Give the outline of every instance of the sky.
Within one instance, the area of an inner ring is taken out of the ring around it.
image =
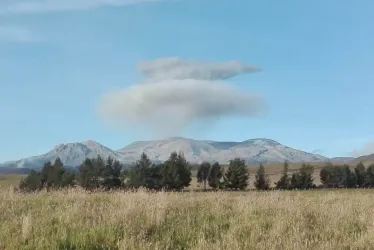
[[[65,0],[0,0],[0,162],[46,153],[57,144],[93,140],[113,149],[119,149],[134,141],[157,139],[174,136],[221,141],[241,141],[253,138],[268,138],[297,149],[321,154],[328,157],[360,155],[374,153],[373,107],[374,77],[374,34],[372,29],[374,2],[370,0],[351,1],[325,0],[306,1],[290,0],[277,1],[207,0]]]

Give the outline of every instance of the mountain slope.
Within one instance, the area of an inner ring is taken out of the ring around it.
[[[172,151],[183,151],[187,161],[199,163],[203,161],[216,161],[225,164],[235,157],[239,157],[245,160],[248,164],[269,163],[273,163],[282,162],[286,160],[290,162],[317,162],[326,161],[329,159],[322,156],[301,151],[285,146],[275,141],[261,138],[248,140],[241,142],[227,142],[205,141],[200,141],[191,139],[175,137],[162,140],[135,142],[116,152],[123,154],[128,159],[137,160],[143,151],[154,161],[165,161],[169,156]]]
[[[359,161],[365,162],[374,161],[374,154],[370,154],[370,155],[361,156],[357,158],[356,159],[357,162],[361,162]]]
[[[45,162],[49,161],[54,162],[58,156],[62,161],[65,166],[75,167],[80,165],[87,157],[90,158],[96,157],[100,154],[104,158],[111,157],[119,160],[123,160],[121,154],[110,149],[94,141],[84,141],[86,142],[74,143],[62,144],[55,146],[52,150],[45,154],[22,159],[17,161],[7,162],[3,164],[4,167],[25,168],[33,168],[31,169],[40,168]]]
[[[200,163],[204,161],[212,162],[217,161],[222,164],[226,164],[232,159],[239,157],[245,160],[247,164],[272,163],[281,163],[286,160],[290,162],[320,162],[327,161],[328,158],[318,155],[297,150],[283,145],[275,141],[262,138],[248,140],[241,142],[230,142],[202,141],[178,137],[174,137],[163,140],[145,141],[134,142],[119,151],[114,151],[94,141],[90,141],[75,143],[61,144],[56,146],[48,153],[19,160],[5,163],[2,167],[39,169],[47,161],[53,162],[58,156],[66,166],[73,167],[79,166],[86,158],[92,158],[100,155],[104,158],[111,157],[118,160],[123,163],[128,164],[134,162],[139,159],[141,154],[145,152],[154,163],[166,161],[173,151],[183,152],[187,160],[192,163]]]
[[[352,162],[356,160],[356,158],[352,157],[333,157],[335,158],[331,158],[330,161],[330,162],[335,163],[348,163]]]

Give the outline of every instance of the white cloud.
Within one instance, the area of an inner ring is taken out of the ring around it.
[[[85,10],[97,8],[105,6],[113,6],[111,7],[137,4],[147,2],[156,2],[162,0],[0,0],[0,14],[11,14],[34,13],[45,12],[66,11]]]
[[[28,29],[11,26],[0,26],[0,41],[14,42],[19,43],[24,43],[35,42],[39,41],[39,39],[35,37],[35,35],[29,30]]]
[[[200,62],[189,60],[182,60],[178,58],[163,58],[153,61],[142,62],[139,66],[139,70],[145,75],[153,80],[161,80],[176,79],[180,80],[187,79],[212,80],[224,80],[241,74],[258,72],[262,69],[254,66],[248,66],[236,61],[222,63]]]
[[[261,114],[265,107],[263,100],[254,94],[244,92],[227,83],[216,79],[225,79],[238,74],[253,72],[246,66],[238,63],[225,63],[219,64],[194,62],[190,61],[186,64],[183,60],[175,59],[174,62],[178,62],[176,67],[168,67],[166,63],[168,59],[152,62],[142,63],[140,67],[142,72],[151,77],[144,84],[137,84],[123,90],[109,93],[101,100],[99,107],[99,114],[106,120],[116,124],[144,126],[155,130],[164,135],[173,135],[194,122],[214,122],[222,117],[232,116],[241,117],[252,117]]]

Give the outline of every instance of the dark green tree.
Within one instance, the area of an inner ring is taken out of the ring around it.
[[[224,186],[227,188],[236,190],[240,189],[241,190],[245,190],[248,185],[249,176],[249,172],[244,160],[239,159],[241,158],[236,158],[232,160],[230,160],[230,161],[228,169],[224,176]]]
[[[372,164],[367,168],[366,175],[366,183],[365,181],[366,187],[369,187],[373,188],[374,186],[374,164]]]
[[[52,171],[48,179],[50,180],[52,184],[52,188],[63,188],[62,178],[63,174],[64,176],[65,170],[64,166],[60,158],[57,158],[54,163],[52,167]]]
[[[104,187],[102,186],[103,182],[104,178],[103,178],[105,171],[105,164],[106,166],[104,159],[100,156],[102,155],[98,155],[97,157],[92,159],[92,167],[93,165],[92,174],[92,179],[94,186],[95,189],[98,189]]]
[[[214,162],[209,171],[208,178],[208,185],[214,189],[220,188],[222,187],[222,183],[221,180],[223,175],[222,172],[222,168],[218,162]]]
[[[204,190],[206,190],[206,184],[209,174],[211,166],[210,163],[206,162],[203,162],[199,167],[197,173],[197,179],[198,183],[203,183]]]
[[[306,164],[302,164],[301,168],[296,172],[293,173],[291,177],[291,189],[307,189],[314,188],[315,186],[313,182],[314,180],[313,178],[314,168],[312,165]]]
[[[73,187],[75,184],[75,174],[67,171],[65,169],[65,171],[62,175],[61,182],[61,186],[64,187]]]
[[[300,187],[298,188],[305,189],[309,189],[314,187],[314,180],[313,178],[314,168],[312,165],[306,164],[302,164],[302,166],[299,171],[300,183],[299,181]]]
[[[159,190],[160,190],[163,188],[162,181],[162,172],[161,172],[163,164],[156,165],[154,164],[150,167],[146,185],[148,189]]]
[[[357,180],[357,183],[358,187],[364,187],[366,182],[366,170],[364,164],[361,162],[360,162],[356,165],[355,170],[355,172]]]
[[[163,163],[161,171],[162,179],[162,184],[164,189],[171,190],[176,190],[180,191],[185,187],[189,187],[191,180],[191,174],[190,167],[183,154],[181,153],[177,154],[176,152],[172,152],[168,160]]]
[[[343,179],[342,183],[343,187],[352,188],[356,187],[357,183],[357,178],[355,172],[352,171],[348,165],[344,165],[343,167],[342,165]]]
[[[20,185],[20,189],[24,191],[33,191],[40,190],[44,188],[48,190],[55,189],[63,188],[72,186],[74,183],[74,176],[66,171],[60,159],[61,158],[57,158],[52,166],[50,161],[46,162],[40,172],[32,171],[30,173],[25,179],[21,181]]]
[[[127,178],[128,176],[127,186],[131,188],[141,188],[139,187],[149,188],[148,184],[150,180],[150,169],[152,165],[151,161],[145,153],[142,153],[142,154],[140,158],[128,171]]]
[[[117,189],[121,187],[122,186],[122,182],[120,177],[122,168],[123,168],[122,164],[118,161],[110,157],[108,157],[106,161],[105,168],[103,172],[103,187],[106,189]]]
[[[52,177],[54,169],[51,162],[49,161],[47,161],[43,166],[43,167],[40,173],[37,174],[40,174],[41,184],[42,188],[46,188],[48,190],[53,187]]]
[[[93,159],[86,158],[79,168],[79,174],[78,181],[80,185],[80,186],[86,189],[94,189],[96,186],[96,182],[94,179],[94,168]]]
[[[275,184],[277,189],[281,189],[285,190],[290,189],[291,183],[291,179],[288,173],[288,163],[286,160],[284,163],[284,168],[282,172],[282,174],[278,182],[273,183]]]
[[[259,168],[255,176],[254,186],[259,190],[268,190],[270,185],[270,181],[268,176],[266,174],[265,169],[263,164],[260,164]]]
[[[330,163],[327,164],[327,165],[323,167],[320,171],[320,179],[322,184],[326,187],[334,187],[337,185],[336,174],[335,166],[334,166]]]
[[[19,187],[21,191],[28,192],[37,191],[42,189],[43,188],[42,183],[42,175],[34,170],[31,170],[27,177],[22,180],[21,181]]]
[[[299,189],[301,186],[301,181],[300,172],[294,172],[293,174],[292,172],[290,183],[290,188],[293,189]]]

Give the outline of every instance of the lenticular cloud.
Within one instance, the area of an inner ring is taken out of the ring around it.
[[[181,60],[177,58],[164,58],[153,61],[142,62],[139,66],[139,69],[144,75],[153,80],[168,80],[173,79],[182,80],[186,79],[205,80],[223,80],[242,74],[258,72],[260,69],[254,66],[248,66],[236,61],[221,63],[199,62],[188,60]]]
[[[176,58],[166,58],[153,61],[143,62],[139,64],[139,71],[147,77],[144,82],[119,91],[108,93],[102,99],[99,106],[99,114],[106,120],[115,124],[144,126],[165,134],[173,134],[178,132],[194,122],[213,122],[220,118],[229,116],[250,117],[256,116],[264,110],[265,105],[260,97],[237,89],[223,80],[242,74],[253,73],[261,70],[257,67],[245,65],[239,62],[214,63],[183,60]]]

